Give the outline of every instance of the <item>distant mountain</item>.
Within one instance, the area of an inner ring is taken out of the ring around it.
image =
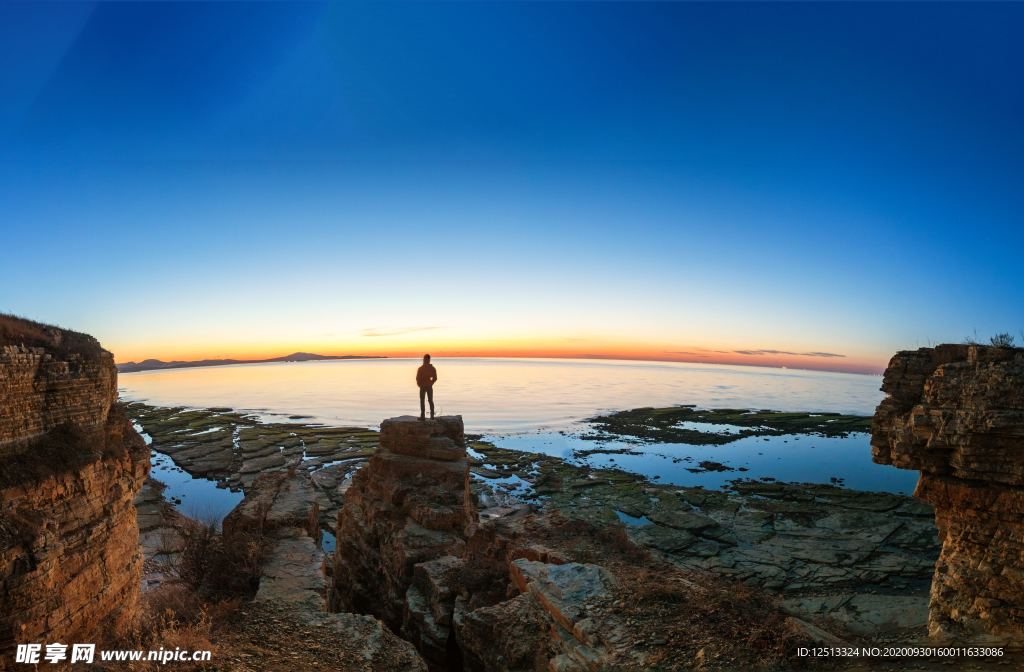
[[[164,362],[156,359],[148,359],[138,363],[130,362],[116,365],[119,372],[124,373],[151,370],[216,366],[255,363],[292,362],[323,360],[367,359],[386,358],[382,356],[360,356],[356,355],[330,356],[301,352],[297,352],[286,356],[259,360],[211,359],[187,362],[183,361]]]

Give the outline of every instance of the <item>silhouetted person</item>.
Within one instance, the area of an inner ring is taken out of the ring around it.
[[[423,365],[417,370],[416,381],[419,388],[419,393],[421,412],[420,419],[425,420],[425,413],[424,396],[429,400],[430,410],[430,416],[433,420],[435,414],[435,410],[433,398],[432,385],[437,379],[437,374],[436,370],[430,363],[430,354],[425,354],[423,358]]]

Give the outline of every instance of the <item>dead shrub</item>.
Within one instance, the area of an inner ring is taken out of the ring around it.
[[[1009,348],[1014,346],[1015,338],[1013,335],[1008,332],[1004,332],[995,335],[990,338],[990,344],[995,347]]]
[[[222,597],[243,596],[253,596],[258,589],[264,563],[271,547],[271,539],[260,530],[231,531],[221,536],[207,576],[207,586],[212,593]]]
[[[183,541],[182,548],[177,561],[174,566],[175,572],[179,579],[192,589],[197,590],[201,587],[209,572],[214,556],[217,551],[218,534],[216,523],[202,522],[189,518],[179,529],[179,533]]]
[[[224,533],[218,532],[216,522],[191,520],[179,530],[183,541],[182,549],[174,568],[175,573],[182,582],[194,590],[217,597],[226,599],[236,597],[251,596],[258,588],[264,562],[270,549],[270,540],[264,533],[261,525],[247,526],[241,529],[233,528]]]

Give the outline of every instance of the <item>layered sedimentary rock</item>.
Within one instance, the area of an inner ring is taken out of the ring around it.
[[[468,527],[476,520],[476,510],[469,488],[469,471],[461,416],[444,416],[423,422],[409,415],[382,421],[379,448],[366,466],[355,474],[345,494],[344,505],[338,516],[330,610],[336,612],[352,611],[377,616],[396,632],[402,627],[406,594],[413,580],[415,565],[452,554],[460,555]]]
[[[109,352],[91,361],[74,354],[61,361],[49,350],[6,347],[0,350],[0,441],[4,454],[0,475],[0,669],[11,664],[14,646],[21,643],[84,642],[102,626],[125,624],[133,615],[144,561],[138,547],[139,536],[133,499],[149,471],[149,451],[125,415],[113,406],[116,395],[116,370]]]
[[[97,359],[87,358],[80,354],[70,354],[63,360],[44,348],[7,345],[0,348],[0,455],[17,452],[17,445],[40,436],[64,423],[70,422],[84,429],[99,429],[105,424],[109,410],[117,398],[117,373],[111,353],[105,352]]]
[[[873,461],[922,472],[914,496],[935,506],[936,520],[943,546],[932,583],[929,629],[933,636],[984,636],[1019,642],[1024,638],[1024,350],[982,346],[947,345],[897,353],[887,368],[882,389],[890,395],[878,406],[872,429]]]
[[[381,447],[367,465],[354,476],[339,517],[329,611],[373,614],[415,646],[433,672],[456,669],[485,672],[514,670],[581,669],[592,664],[600,668],[621,654],[631,635],[610,620],[593,623],[585,618],[583,602],[604,595],[613,578],[598,566],[569,563],[565,556],[538,544],[536,537],[553,535],[550,519],[535,516],[535,505],[495,520],[478,522],[469,476],[461,416],[422,421],[412,417],[395,418],[381,423]],[[580,622],[582,629],[592,625],[595,632],[573,631]],[[599,640],[598,630],[615,641]]]

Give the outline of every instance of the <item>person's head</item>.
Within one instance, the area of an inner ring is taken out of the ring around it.
[[[428,354],[425,354],[423,357],[423,361],[425,364],[430,362],[431,358],[432,357]]]

